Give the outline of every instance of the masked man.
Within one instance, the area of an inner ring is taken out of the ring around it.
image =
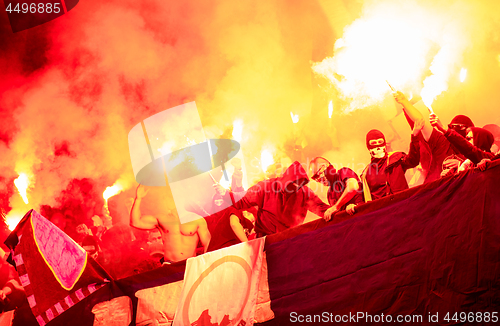
[[[415,123],[411,140],[409,154],[401,152],[396,152],[388,153],[386,143],[385,136],[378,130],[370,130],[366,137],[366,145],[371,156],[371,162],[364,170],[361,176],[363,187],[364,198],[366,202],[381,198],[409,188],[405,175],[406,170],[414,167],[419,164],[420,156],[419,140],[417,136],[424,124],[423,118]]]
[[[355,172],[349,168],[343,167],[337,171],[333,165],[329,161],[322,157],[316,157],[311,161],[309,170],[312,175],[311,179],[328,187],[327,197],[329,204],[333,206],[325,212],[325,220],[330,220],[331,216],[337,211],[342,210],[346,210],[350,215],[354,214],[354,210],[356,205],[363,202],[363,198],[361,192],[362,186],[359,178]]]
[[[422,151],[431,156],[427,163],[423,156],[422,159],[422,166],[426,175],[424,184],[439,179],[443,170],[452,169],[457,169],[459,162],[465,159],[456,148],[438,131],[443,124],[433,112],[429,117],[430,123],[425,123],[421,130],[422,135],[421,144]],[[413,129],[413,124],[417,121],[423,119],[423,116],[404,95],[403,93],[398,91],[393,94],[396,101],[402,105],[409,124]],[[463,137],[465,137],[471,127],[475,127],[472,121],[469,117],[462,115],[456,115],[448,126]]]
[[[305,185],[309,182],[309,178],[305,170],[299,162],[295,161],[283,174],[283,176],[262,181],[249,188],[247,192],[233,193],[227,191],[219,185],[215,183],[214,187],[219,194],[223,196],[224,200],[230,204],[232,194],[235,201],[234,207],[238,209],[246,209],[254,206],[258,206],[255,228],[258,237],[280,232],[303,223],[308,210],[323,218],[329,206],[322,201],[311,189]]]

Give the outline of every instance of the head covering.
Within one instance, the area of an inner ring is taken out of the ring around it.
[[[369,131],[366,136],[366,145],[368,149],[372,149],[378,147],[386,146],[386,142],[384,134],[380,131],[375,129],[373,129]],[[379,145],[371,145],[369,144],[370,140],[373,140],[380,139],[382,138],[383,139],[383,143]]]
[[[470,127],[474,127],[474,125],[471,119],[468,117],[464,115],[457,115],[452,119],[451,124],[460,124],[464,125],[468,128]]]
[[[493,145],[494,141],[494,137],[492,133],[485,129],[476,127],[472,127],[471,130],[473,134],[473,141],[474,145],[484,151],[489,152],[491,151],[491,146]]]
[[[497,145],[500,144],[500,126],[499,126],[495,124],[487,124],[482,128],[492,133],[495,139],[495,142]]]
[[[325,170],[324,168],[324,173],[325,177],[330,185],[338,178],[337,170],[335,168],[328,160],[322,157],[316,157],[311,161],[310,165],[311,175],[312,173],[311,179],[312,179],[318,182],[321,182],[321,180],[317,179],[321,176],[317,174],[319,170],[321,166],[326,166]]]
[[[283,174],[283,176],[277,179],[281,182],[275,184],[281,186],[280,190],[289,193],[295,192],[310,181],[309,180],[307,173],[301,164],[297,161],[295,161],[287,169]],[[297,184],[298,187],[291,185],[293,183]]]

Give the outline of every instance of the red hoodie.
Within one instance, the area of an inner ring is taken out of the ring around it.
[[[309,181],[306,171],[299,162],[295,161],[284,173],[282,177],[273,178],[259,182],[253,186],[245,193],[233,193],[236,201],[234,207],[238,209],[243,209],[258,205],[258,211],[255,229],[258,236],[272,234],[283,231],[289,228],[302,224],[306,216],[308,210],[323,218],[325,212],[329,207],[309,188],[306,185]],[[230,201],[229,193],[226,193],[225,200]],[[298,188],[292,185],[293,181],[300,186]]]

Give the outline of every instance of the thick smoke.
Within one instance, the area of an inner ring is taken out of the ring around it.
[[[69,13],[51,22],[13,35],[6,22],[2,20],[1,41],[0,118],[1,191],[11,202],[6,204],[23,212],[41,205],[58,205],[57,199],[73,179],[91,178],[101,190],[121,179],[126,188],[134,185],[127,141],[128,131],[143,119],[171,107],[195,100],[208,138],[230,136],[235,119],[243,121],[241,144],[248,164],[255,167],[263,148],[273,148],[275,155],[292,156],[290,146],[298,143],[302,160],[323,154],[335,163],[354,167],[357,172],[369,160],[363,138],[369,129],[380,128],[389,140],[394,132],[386,122],[397,111],[386,87],[378,97],[365,96],[370,107],[345,114],[346,110],[360,99],[356,97],[347,98],[341,89],[314,75],[311,67],[329,57],[340,55],[334,44],[376,14],[395,15],[434,36],[445,38],[444,43],[432,38],[423,50],[417,42],[415,51],[423,56],[410,82],[395,80],[395,85],[406,92],[419,93],[424,86],[424,79],[436,73],[431,66],[447,41],[448,32],[460,39],[460,46],[451,49],[453,61],[447,62],[447,86],[431,105],[446,123],[457,113],[469,114],[477,124],[499,123],[495,101],[499,84],[499,62],[498,5],[482,1],[370,1],[346,5],[342,0],[296,1],[292,4],[284,1],[221,1],[214,3],[194,1],[173,2],[99,1],[82,1]],[[28,173],[31,183],[28,192],[30,204],[26,206],[11,185],[20,173]],[[398,149],[406,149],[410,131],[401,115],[394,121],[395,129],[403,137]],[[456,79],[461,66],[469,69],[467,78],[463,84]],[[330,123],[328,117],[328,104],[331,99],[335,107]],[[390,42],[411,45],[411,41],[393,37]],[[301,117],[297,125],[292,123],[290,112]],[[337,79],[350,78],[335,71]],[[352,94],[366,95],[358,88]],[[383,52],[384,42],[377,51]]]

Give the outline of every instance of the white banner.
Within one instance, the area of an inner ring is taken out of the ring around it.
[[[230,326],[235,325],[253,325],[259,280],[262,264],[265,238],[260,238],[251,241],[215,251],[196,257],[188,259],[184,280],[184,285],[174,321],[173,326],[204,325],[209,325],[213,324]]]

